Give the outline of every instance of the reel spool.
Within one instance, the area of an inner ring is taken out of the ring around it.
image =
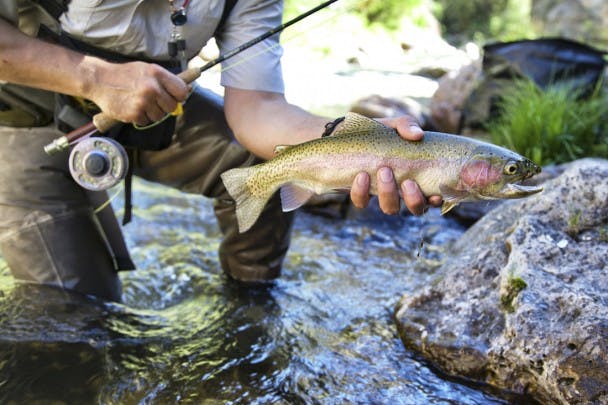
[[[127,154],[123,146],[113,139],[104,137],[91,137],[78,142],[73,148],[69,157],[69,170],[74,180],[81,186],[86,189],[94,191],[101,191],[112,187],[120,182],[126,175],[129,163]]]

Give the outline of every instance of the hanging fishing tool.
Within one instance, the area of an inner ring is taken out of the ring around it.
[[[122,145],[112,139],[94,135],[105,133],[121,122],[101,113],[94,115],[91,122],[56,139],[44,147],[46,154],[53,155],[75,145],[69,158],[71,175],[82,187],[93,190],[102,190],[114,186],[123,178],[127,170],[128,159]],[[249,41],[209,62],[201,67],[188,69],[177,75],[186,83],[191,83],[198,79],[202,73],[257,44],[339,0],[329,0]],[[87,142],[81,141],[86,138],[91,138]]]

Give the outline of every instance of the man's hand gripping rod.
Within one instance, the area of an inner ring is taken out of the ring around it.
[[[232,50],[211,61],[199,68],[194,68],[181,72],[178,76],[188,84],[193,82],[200,77],[203,72],[245,50],[307,17],[320,10],[339,0],[329,0],[298,16],[287,22],[276,27]],[[101,111],[93,117],[91,122],[70,132],[63,136],[54,140],[43,148],[47,154],[52,155],[68,148],[74,142],[81,138],[92,135],[98,132],[103,134],[121,122],[110,117]]]

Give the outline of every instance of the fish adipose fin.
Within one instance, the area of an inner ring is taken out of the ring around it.
[[[245,168],[237,168],[229,170],[221,174],[221,178],[229,194],[236,201],[236,213],[239,230],[242,233],[250,229],[259,217],[266,204],[272,195],[273,190],[269,189],[267,195],[257,196],[252,194],[247,184],[247,180],[252,176],[256,169],[255,167],[249,167]]]
[[[295,210],[303,205],[314,195],[313,191],[291,184],[286,184],[281,187],[280,193],[283,211],[287,212]]]
[[[457,190],[451,187],[443,185],[439,186],[443,199],[443,203],[441,209],[441,214],[443,215],[450,211],[461,202],[465,200],[468,197],[469,193],[465,191]]]
[[[392,129],[375,120],[359,114],[351,112],[345,114],[345,120],[339,124],[335,132],[333,132],[332,136],[339,136],[342,134],[349,134],[362,132],[365,133],[376,130],[390,131]]]

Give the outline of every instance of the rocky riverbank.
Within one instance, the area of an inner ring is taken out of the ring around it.
[[[421,292],[403,297],[396,311],[396,318],[402,339],[407,347],[418,352],[447,374],[530,395],[542,403],[571,404],[604,404],[608,402],[608,256],[608,161],[585,159],[565,165],[563,174],[545,183],[545,192],[527,199],[503,203],[470,228],[453,246],[451,258],[437,271],[435,281]]]

